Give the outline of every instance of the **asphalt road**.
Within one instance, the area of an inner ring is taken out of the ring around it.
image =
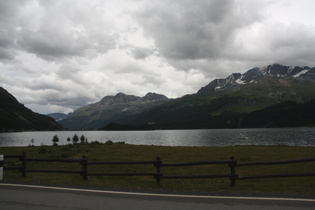
[[[122,209],[135,210],[150,209],[155,210],[172,210],[176,209],[185,210],[210,209],[214,210],[218,209],[223,210],[228,209],[239,210],[260,209],[264,210],[267,208],[271,210],[275,209],[280,210],[315,209],[315,200],[309,199],[264,198],[234,197],[199,196],[171,195],[115,192],[96,190],[66,188],[20,185],[16,185],[0,183],[0,208],[4,210],[29,210],[66,209],[95,209],[118,210]]]

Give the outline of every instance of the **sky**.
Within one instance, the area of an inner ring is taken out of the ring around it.
[[[78,108],[101,100],[104,96],[115,95],[120,92],[141,97],[150,92],[162,94],[170,98],[177,98],[187,94],[195,93],[214,79],[227,77],[233,73],[243,73],[254,67],[261,67],[275,63],[293,66],[315,66],[315,0],[160,0],[156,1],[146,0],[8,0],[0,0],[0,85],[13,95],[21,103],[35,112],[43,114],[59,112],[66,113],[72,112]]]

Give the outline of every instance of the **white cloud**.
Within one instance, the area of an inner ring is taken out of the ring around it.
[[[278,1],[266,0],[257,1],[247,0],[183,0],[179,1],[167,0],[156,1],[142,0],[119,0],[115,1],[87,0],[78,1],[68,0],[14,0],[10,1],[0,1],[0,85],[9,91],[22,103],[40,113],[57,112],[68,112],[86,104],[98,101],[106,95],[113,95],[119,92],[143,96],[148,92],[156,92],[171,97],[178,97],[195,92],[213,79],[225,77],[234,72],[243,72],[253,67],[267,65],[275,62],[291,65],[305,65],[314,66],[315,45],[314,4],[313,0],[282,0]]]

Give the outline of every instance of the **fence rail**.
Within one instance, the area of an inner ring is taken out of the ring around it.
[[[115,161],[111,162],[88,162],[87,165],[126,165],[131,164],[129,165],[145,164],[154,164],[158,162],[156,161],[116,161],[118,162]]]
[[[315,162],[315,158],[307,158],[309,159],[305,159],[285,160],[278,161],[262,162],[258,162],[244,163],[240,163],[236,165],[236,167],[251,166],[273,165],[293,164],[299,163],[310,162]],[[315,173],[289,173],[287,174],[272,174],[252,176],[246,176],[236,178],[239,180],[258,179],[275,178],[295,177],[300,177],[315,176]]]
[[[268,178],[297,177],[315,176],[315,172],[303,173],[270,174],[268,175],[244,176],[240,177],[236,172],[236,168],[241,167],[245,167],[267,165],[271,165],[292,164],[308,162],[315,162],[315,158],[291,160],[287,160],[263,162],[237,163],[237,160],[232,156],[230,160],[208,161],[189,162],[173,163],[163,163],[161,158],[157,157],[156,160],[142,161],[115,161],[89,162],[87,157],[84,156],[80,159],[48,159],[30,158],[26,158],[26,154],[24,153],[18,155],[4,155],[4,160],[0,165],[2,165],[4,169],[13,170],[19,170],[24,177],[28,173],[61,173],[78,174],[82,176],[83,180],[87,180],[89,176],[152,176],[156,181],[158,185],[162,179],[191,179],[214,178],[229,178],[231,182],[231,186],[235,186],[237,180],[257,179]],[[199,165],[227,165],[227,168],[230,168],[229,173],[221,174],[175,175],[164,175],[161,168],[168,167],[178,167],[197,166]],[[119,173],[95,172],[88,170],[88,167],[95,165],[152,165],[156,168],[154,172],[131,172]],[[81,166],[80,170],[45,170],[27,169],[27,162],[45,162],[50,163],[54,162],[73,163],[79,163]],[[13,159],[16,158],[20,161],[19,166],[5,164],[5,159]]]
[[[315,162],[315,158],[307,158],[309,159],[304,159],[288,160],[275,161],[265,162],[259,162],[245,163],[241,163],[237,164],[238,167],[241,166],[259,165],[270,165],[287,164],[297,163],[306,162]]]
[[[174,167],[189,166],[204,165],[221,164],[230,164],[235,162],[231,160],[226,160],[228,161],[204,161],[194,162],[178,163],[164,163],[160,165],[163,166],[169,166]]]
[[[80,159],[43,159],[29,158],[24,159],[27,161],[36,162],[81,162],[84,160]]]
[[[315,176],[315,173],[293,173],[289,174],[278,174],[268,175],[252,176],[240,177],[237,179],[241,180],[254,179],[271,178],[277,178],[294,177],[300,177]]]
[[[81,171],[77,170],[79,171],[62,170],[26,170],[26,172],[32,173],[36,172],[34,173],[69,173],[78,174],[76,173],[80,174],[83,172]]]
[[[230,174],[222,174],[220,175],[189,175],[173,176],[166,176],[160,177],[163,179],[185,179],[202,178],[230,178],[233,176]]]

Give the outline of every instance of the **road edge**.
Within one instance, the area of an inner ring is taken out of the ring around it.
[[[193,198],[214,199],[219,199],[240,200],[260,200],[281,201],[286,201],[307,202],[314,202],[315,204],[315,199],[301,198],[296,198],[274,197],[266,197],[234,196],[222,196],[200,195],[192,195],[170,194],[149,193],[135,192],[115,191],[107,190],[85,189],[80,188],[60,187],[36,185],[18,184],[4,183],[0,183],[0,186],[16,187],[33,188],[39,189],[54,190],[68,191],[77,192],[89,192],[93,193],[112,194],[128,195],[162,197],[188,198]]]

